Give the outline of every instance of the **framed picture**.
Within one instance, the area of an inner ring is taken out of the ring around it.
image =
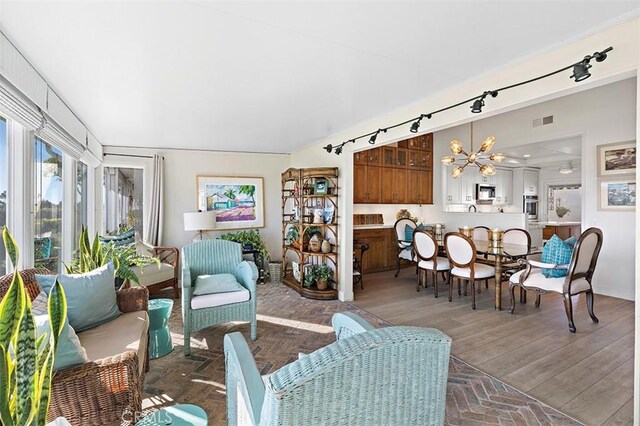
[[[328,184],[326,179],[317,179],[315,182],[315,194],[324,195],[328,194],[327,193],[328,188]]]
[[[634,211],[636,206],[636,185],[635,178],[632,177],[628,179],[604,179],[599,181],[599,192],[598,196],[599,200],[598,210],[621,211]]]
[[[598,159],[598,177],[604,177],[628,174],[635,174],[636,166],[636,141],[628,141],[628,142],[600,145],[597,147]]]
[[[216,211],[216,229],[235,229],[264,227],[264,204],[263,177],[229,177],[207,176],[196,176],[197,194],[197,208],[202,211]]]

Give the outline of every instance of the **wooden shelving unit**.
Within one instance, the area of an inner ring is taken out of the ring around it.
[[[313,299],[336,299],[338,294],[338,177],[338,168],[307,168],[301,169],[291,168],[282,173],[282,259],[283,283],[299,292],[302,296]],[[333,270],[333,277],[330,281],[327,289],[320,290],[315,285],[305,286],[305,271],[312,265],[328,264]],[[331,248],[329,252],[313,251],[309,248],[309,240],[305,235],[310,227],[317,227],[323,238],[330,242]],[[322,208],[323,212],[333,208],[333,212],[330,222],[324,223],[326,218],[324,214],[322,223],[314,223],[314,211]],[[287,235],[291,227],[297,227],[299,235],[297,239],[287,244]],[[326,182],[326,193],[316,193],[316,185],[322,181]],[[299,274],[294,272],[294,262],[298,264]]]

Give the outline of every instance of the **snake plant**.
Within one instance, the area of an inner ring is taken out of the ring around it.
[[[39,426],[45,425],[48,410],[55,352],[57,345],[67,314],[67,306],[63,288],[59,284],[57,280],[51,290],[48,301],[50,332],[37,338],[34,318],[31,312],[31,303],[20,274],[16,271],[7,292],[0,303],[0,420],[3,425],[8,426],[20,425]],[[13,238],[5,227],[2,232],[5,248],[15,269],[18,258],[18,248]]]

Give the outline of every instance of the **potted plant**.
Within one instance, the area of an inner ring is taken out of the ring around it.
[[[263,261],[267,263],[270,258],[270,254],[257,229],[250,229],[252,230],[241,231],[233,233],[229,233],[221,235],[220,238],[224,240],[233,241],[242,244],[244,250],[256,250],[261,256]]]
[[[333,269],[329,266],[325,264],[321,264],[323,265],[318,265],[313,268],[314,272],[313,273],[315,280],[316,286],[319,290],[323,290],[327,289],[329,281],[333,276]]]
[[[285,243],[295,248],[296,249],[300,249],[300,243],[299,241],[300,233],[299,229],[297,225],[289,225],[289,229],[288,227],[285,237]]]
[[[45,426],[49,403],[55,353],[67,314],[67,307],[64,291],[56,279],[48,298],[48,308],[50,332],[36,339],[36,329],[34,317],[31,311],[31,304],[22,279],[16,268],[9,288],[0,303],[0,357],[4,361],[0,363],[0,392],[3,396],[0,400],[0,421],[4,426],[24,425]],[[15,241],[5,227],[2,231],[5,248],[14,267],[18,264],[18,251]]]
[[[316,281],[315,270],[315,266],[311,265],[308,265],[310,266],[304,268],[304,278],[303,285],[306,287],[311,287]]]

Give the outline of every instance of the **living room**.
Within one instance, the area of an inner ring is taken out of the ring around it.
[[[214,325],[190,335],[191,357],[184,356],[181,299],[174,299],[168,287],[150,298],[173,298],[170,326],[174,349],[171,355],[150,360],[144,383],[143,409],[146,415],[177,403],[199,405],[207,412],[210,425],[226,421],[223,339],[225,332],[241,331],[265,375],[295,360],[298,353],[309,353],[335,341],[329,326],[332,313],[350,309],[378,326],[399,324],[358,305],[358,296],[373,294],[353,283],[354,214],[381,212],[387,217],[404,207],[427,223],[446,220],[441,159],[456,128],[465,130],[456,138],[469,145],[468,124],[474,122],[477,144],[488,133],[496,135],[495,151],[552,138],[581,136],[582,230],[596,226],[605,235],[593,281],[599,324],[591,324],[582,294],[575,303],[577,334],[607,325],[616,313],[601,315],[598,308],[621,306],[629,320],[637,299],[635,208],[611,211],[601,209],[598,147],[637,140],[637,89],[639,8],[634,2],[545,4],[523,3],[524,14],[512,5],[488,3],[485,10],[468,2],[416,2],[402,8],[387,2],[355,4],[265,4],[204,2],[187,3],[29,2],[1,1],[0,6],[2,41],[0,115],[6,122],[7,143],[0,145],[0,192],[7,190],[8,209],[0,224],[8,226],[21,249],[18,270],[39,266],[40,255],[28,249],[36,238],[48,238],[46,232],[28,221],[38,175],[32,176],[34,136],[54,149],[44,150],[36,171],[49,170],[48,158],[60,150],[62,219],[58,230],[63,242],[52,245],[59,271],[74,258],[79,225],[88,225],[90,237],[106,234],[105,170],[116,167],[143,171],[142,220],[147,229],[151,215],[158,217],[155,245],[174,247],[181,252],[201,229],[207,241],[238,230],[219,221],[212,228],[188,228],[184,216],[201,208],[200,179],[210,177],[260,178],[262,223],[256,226],[274,264],[283,258],[282,174],[286,169],[338,168],[334,240],[337,301],[310,301],[275,280],[257,286],[257,340],[251,341],[247,322]],[[334,149],[344,142],[462,101],[492,88],[502,87],[554,71],[612,46],[604,61],[591,60],[590,78],[576,83],[570,70],[488,97],[480,115],[469,112],[471,102],[421,120],[419,135],[434,133],[433,204],[354,205],[354,154],[373,147],[394,146],[412,136],[409,124],[379,133],[374,146],[368,136],[346,144],[339,156]],[[624,396],[605,418],[593,423],[630,423],[639,418],[638,311],[632,333],[635,337],[633,377],[624,383]],[[88,166],[83,220],[68,214],[75,203],[73,188],[82,179],[66,177],[80,162]],[[556,111],[556,126],[524,132],[509,124],[519,113],[531,118],[545,115]],[[483,288],[478,311],[467,314],[494,315],[508,322],[512,316],[485,303],[496,294]],[[471,48],[464,43],[475,23],[493,19],[499,11],[507,17],[477,34]],[[30,122],[5,100],[14,97],[36,113]],[[564,319],[561,297],[543,296],[542,309],[558,309]],[[589,424],[589,420],[542,399],[561,414]],[[403,269],[399,280],[416,290],[411,269]],[[419,25],[431,25],[429,43],[421,45]],[[437,59],[447,67],[428,64],[434,41],[438,41]],[[458,424],[473,417],[455,417],[447,404],[447,423]],[[586,15],[582,24],[571,20],[576,7]],[[392,284],[393,273],[370,278]],[[580,99],[564,109],[543,106],[572,102],[567,99]],[[160,168],[162,192],[157,192],[154,178]],[[549,332],[571,335],[565,324]],[[532,301],[523,310],[535,318]],[[509,304],[503,282],[503,310]],[[176,275],[175,286],[184,285]]]

